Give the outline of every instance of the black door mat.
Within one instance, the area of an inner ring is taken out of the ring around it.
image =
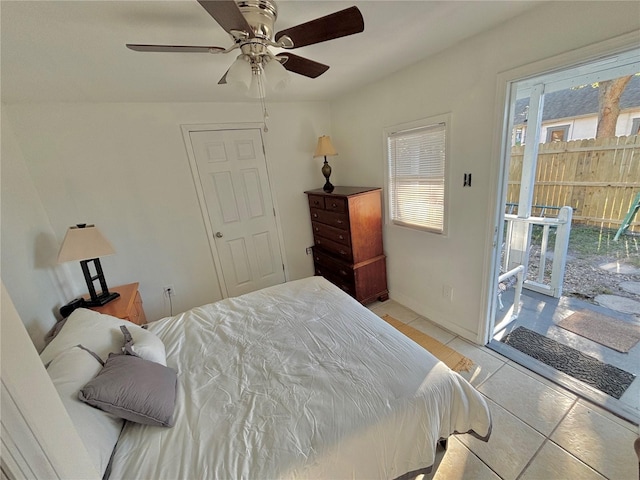
[[[534,358],[615,398],[619,400],[636,376],[612,365],[606,364],[595,358],[584,354],[577,350],[557,342],[524,327],[517,327],[500,341]]]

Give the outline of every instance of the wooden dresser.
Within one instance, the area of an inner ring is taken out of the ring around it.
[[[379,300],[384,301],[388,299],[388,293],[386,277],[386,263],[382,240],[381,189],[374,187],[336,187],[330,194],[320,189],[307,191],[314,238],[313,252],[315,273],[324,277],[364,304]]]
[[[142,305],[142,300],[138,288],[138,283],[129,284],[115,287],[109,289],[110,292],[116,292],[120,294],[120,297],[100,307],[88,307],[92,310],[126,320],[139,325],[147,323],[146,317]]]

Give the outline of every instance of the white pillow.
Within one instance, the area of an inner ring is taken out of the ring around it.
[[[124,343],[120,325],[125,325],[132,335],[134,342],[134,353],[145,359],[166,366],[166,355],[164,343],[154,334],[128,321],[87,309],[81,308],[75,310],[67,319],[65,324],[60,331],[41,353],[40,357],[45,365],[52,361],[59,353],[79,344],[97,354],[105,362],[110,352],[120,353]]]
[[[124,424],[124,420],[88,405],[79,400],[78,395],[79,391],[100,372],[103,367],[90,353],[77,346],[67,349],[56,356],[47,368],[50,377],[87,451],[92,462],[102,475],[107,467],[112,453]]]

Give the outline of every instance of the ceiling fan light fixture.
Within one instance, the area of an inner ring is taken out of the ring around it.
[[[289,73],[278,59],[267,57],[269,59],[264,66],[264,72],[267,83],[272,90],[282,90],[290,83],[291,77]]]
[[[247,94],[247,96],[251,98],[262,99],[265,97],[264,79],[262,69],[258,66],[253,67],[253,72],[250,85]]]
[[[235,85],[239,87],[244,91],[248,91],[251,87],[253,80],[252,68],[248,56],[243,54],[238,56],[229,69],[226,75],[226,79],[227,83]]]

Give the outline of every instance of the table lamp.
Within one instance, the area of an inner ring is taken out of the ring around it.
[[[332,144],[329,136],[322,136],[319,137],[317,146],[314,154],[314,158],[321,156],[324,156],[324,163],[321,170],[326,180],[323,190],[328,193],[332,192],[334,190],[334,186],[330,183],[329,178],[331,174],[331,167],[327,161],[327,156],[334,156],[338,154]]]
[[[120,296],[118,292],[109,292],[100,262],[99,256],[114,255],[115,251],[110,243],[94,225],[78,224],[69,228],[62,243],[57,259],[58,264],[79,259],[91,299],[85,301],[85,305],[91,307],[104,305]],[[97,295],[94,283],[98,279],[102,291]],[[91,276],[89,263],[93,264],[96,274]]]

